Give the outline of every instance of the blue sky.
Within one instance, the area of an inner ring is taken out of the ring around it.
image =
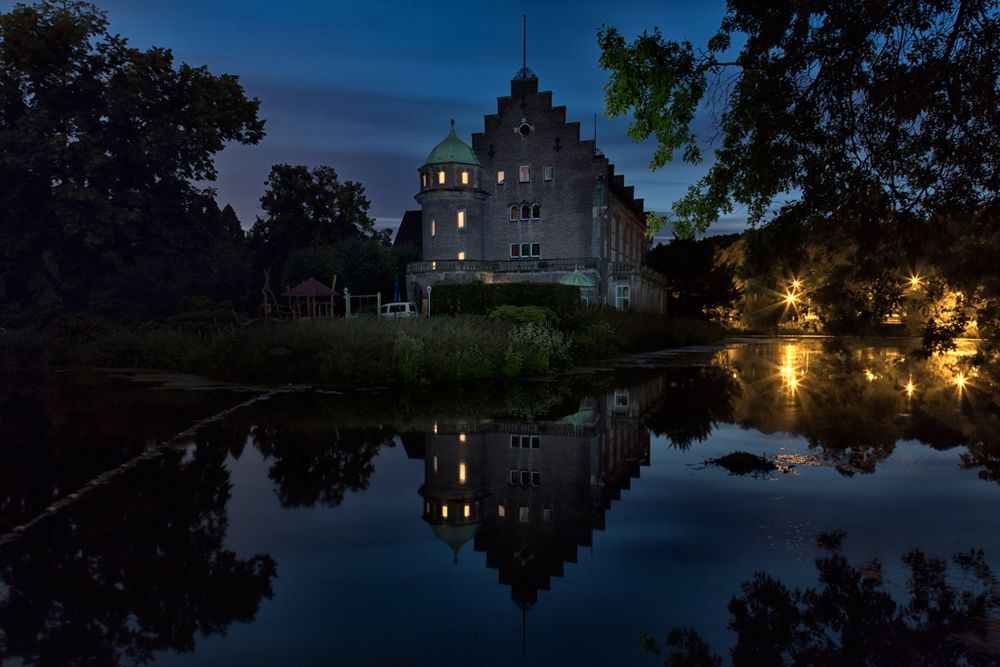
[[[717,28],[725,10],[724,2],[629,1],[535,2],[439,2],[434,0],[355,3],[312,0],[215,0],[101,0],[97,4],[108,12],[112,28],[138,47],[160,46],[172,49],[177,59],[193,65],[207,65],[211,72],[238,74],[248,94],[259,98],[268,136],[256,147],[230,146],[217,157],[219,201],[234,205],[245,227],[253,223],[270,165],[280,163],[334,166],[341,178],[362,181],[372,202],[371,214],[383,225],[396,225],[404,210],[415,207],[416,171],[430,149],[446,135],[451,117],[464,140],[483,128],[483,115],[495,112],[497,96],[509,93],[509,81],[521,64],[521,15],[528,14],[528,64],[539,77],[541,89],[553,91],[554,103],[566,105],[568,120],[578,120],[590,134],[594,113],[598,113],[598,144],[652,210],[665,211],[706,169],[675,162],[654,173],[648,169],[651,146],[634,144],[625,136],[626,120],[609,121],[601,116],[606,73],[599,68],[596,34],[602,23],[617,27],[629,38],[658,25],[666,37],[703,44]],[[716,232],[743,229],[739,217],[721,222]],[[8,10],[14,3],[3,0],[0,6]]]

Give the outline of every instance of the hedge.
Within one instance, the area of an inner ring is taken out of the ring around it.
[[[434,285],[431,295],[431,307],[432,315],[478,314],[487,315],[499,306],[506,305],[526,306],[531,305],[550,309],[561,316],[580,307],[580,295],[578,287],[551,283],[473,283],[469,284],[444,284]]]

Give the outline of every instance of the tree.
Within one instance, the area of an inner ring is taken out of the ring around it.
[[[267,216],[257,220],[250,232],[250,239],[261,268],[270,268],[280,274],[280,269],[295,250],[319,246],[333,246],[345,240],[375,236],[374,221],[368,214],[370,203],[364,193],[364,185],[351,181],[341,182],[333,167],[321,166],[311,169],[300,165],[276,164],[272,168],[266,183],[267,188],[261,199],[261,206]]]
[[[637,141],[653,136],[658,144],[650,166],[659,169],[678,152],[691,164],[702,160],[703,148],[691,128],[699,108],[717,99],[713,129],[718,142],[709,171],[674,206],[674,230],[681,235],[704,231],[723,214],[745,206],[752,226],[781,218],[785,228],[800,226],[817,257],[835,269],[814,282],[813,302],[821,307],[828,330],[853,331],[880,323],[902,300],[901,283],[920,264],[936,272],[946,290],[971,296],[951,319],[925,318],[925,349],[941,350],[971,321],[1000,353],[1000,284],[992,269],[1000,259],[1000,239],[994,231],[1000,210],[1000,18],[997,0],[937,0],[811,3],[783,0],[764,4],[731,0],[718,33],[700,50],[688,42],[666,41],[656,29],[629,43],[612,27],[600,31],[601,64],[612,72],[606,88],[609,115],[634,114],[628,133]],[[796,261],[793,254],[765,257],[772,266]],[[756,242],[776,247],[763,235],[749,236],[748,252]]]
[[[629,134],[638,141],[653,135],[658,143],[650,166],[660,168],[680,149],[686,162],[699,163],[703,150],[690,126],[710,89],[723,99],[716,126],[721,142],[708,173],[673,207],[680,230],[702,231],[737,204],[748,207],[751,222],[762,222],[780,197],[796,195],[794,205],[803,215],[837,216],[860,215],[872,220],[919,219],[976,211],[997,200],[1000,178],[996,155],[1000,154],[1000,18],[995,0],[920,0],[916,1],[805,3],[788,0],[766,3],[731,0],[719,31],[701,51],[688,42],[665,41],[657,29],[628,44],[617,30],[605,27],[599,34],[602,66],[612,72],[606,88],[608,113],[614,117],[633,111]],[[746,38],[738,54],[728,59],[734,39]]]
[[[217,177],[212,157],[230,141],[255,145],[264,135],[257,99],[247,99],[236,75],[213,75],[205,67],[175,66],[171,50],[157,47],[144,51],[128,46],[127,40],[108,31],[108,16],[96,6],[75,0],[16,6],[0,17],[0,272],[4,277],[5,317],[18,317],[89,308],[93,292],[105,277],[119,275],[142,263],[142,258],[178,256],[178,249],[197,246],[222,234],[222,225],[207,226],[213,216],[199,215],[212,193],[193,184]]]

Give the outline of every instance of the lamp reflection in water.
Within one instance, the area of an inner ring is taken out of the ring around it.
[[[792,343],[784,347],[783,354],[783,359],[779,369],[780,376],[782,380],[782,384],[790,394],[794,394],[798,389],[808,369],[808,355],[805,356],[805,368],[799,367],[799,356],[798,347]]]

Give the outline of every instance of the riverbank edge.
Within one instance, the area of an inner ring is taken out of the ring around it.
[[[21,330],[0,335],[0,369],[134,369],[193,374],[218,381],[262,386],[309,385],[360,387],[481,380],[519,379],[550,375],[578,366],[607,365],[617,359],[644,352],[720,342],[732,332],[705,321],[612,311],[599,314],[594,322],[541,329],[474,315],[392,320],[336,320],[332,322],[292,323],[272,327],[189,330],[167,326],[105,327],[98,331],[80,332]]]

